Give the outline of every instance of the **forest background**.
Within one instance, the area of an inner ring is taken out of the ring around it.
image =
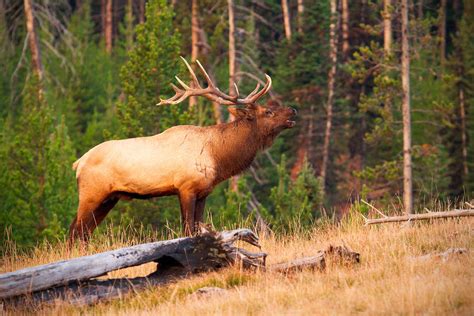
[[[210,125],[228,120],[226,108],[198,99],[175,106],[157,107],[158,100],[173,95],[170,85],[176,74],[188,78],[178,56],[191,60],[199,59],[224,91],[235,81],[244,95],[267,73],[274,79],[271,100],[299,109],[297,127],[282,134],[270,149],[259,155],[248,171],[236,180],[219,185],[210,197],[206,208],[207,220],[219,228],[230,227],[243,221],[254,223],[258,217],[274,231],[287,232],[296,224],[317,225],[322,217],[336,220],[351,210],[364,213],[368,210],[362,199],[384,208],[388,212],[403,212],[403,164],[401,62],[401,4],[395,0],[322,0],[204,0],[200,1],[130,0],[36,0],[10,1],[0,0],[0,233],[0,250],[11,241],[22,247],[30,247],[45,239],[62,241],[76,211],[77,193],[72,163],[90,148],[105,140],[156,134],[177,124]],[[440,203],[451,204],[471,198],[474,186],[474,127],[474,5],[472,1],[410,0],[408,4],[409,21],[411,113],[414,211]],[[175,196],[147,201],[120,202],[106,219],[113,227],[179,231],[179,205]]]

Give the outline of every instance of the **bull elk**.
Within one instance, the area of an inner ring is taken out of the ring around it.
[[[260,84],[245,98],[240,98],[236,86],[237,96],[231,96],[223,93],[215,85],[201,64],[196,61],[207,82],[207,88],[202,88],[196,75],[189,64],[183,59],[191,75],[192,81],[189,85],[176,77],[182,88],[172,85],[176,94],[168,100],[161,100],[157,105],[176,105],[191,96],[202,96],[219,104],[229,106],[228,110],[235,117],[234,121],[206,127],[183,125],[172,127],[155,136],[106,141],[91,149],[73,164],[73,168],[76,172],[79,194],[79,202],[77,214],[70,227],[69,243],[78,238],[85,242],[93,231],[120,199],[145,199],[178,194],[185,234],[190,235],[194,232],[197,223],[202,221],[206,198],[213,190],[216,185],[248,168],[254,159],[258,151],[270,146],[277,135],[285,129],[293,127],[296,122],[292,120],[296,113],[295,109],[278,105],[262,106],[255,103],[270,90],[272,81],[266,74],[266,83],[260,91]]]

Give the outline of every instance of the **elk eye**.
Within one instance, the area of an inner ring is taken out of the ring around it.
[[[274,116],[274,113],[270,110],[266,110],[265,112],[266,116],[270,117]]]

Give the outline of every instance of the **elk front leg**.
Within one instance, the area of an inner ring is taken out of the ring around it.
[[[184,232],[186,236],[191,236],[194,231],[195,210],[196,202],[196,196],[194,193],[184,192],[180,192],[179,196],[181,211]]]
[[[199,223],[202,223],[203,221],[203,215],[205,207],[206,199],[207,197],[205,196],[196,200],[195,213],[194,222],[195,230],[199,229]]]

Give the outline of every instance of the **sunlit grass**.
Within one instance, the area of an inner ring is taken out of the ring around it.
[[[349,217],[338,225],[323,224],[305,232],[294,227],[290,234],[265,236],[261,241],[263,250],[269,253],[268,264],[276,263],[314,254],[330,245],[345,244],[361,254],[361,263],[353,267],[330,265],[325,272],[306,271],[288,276],[270,273],[241,271],[235,266],[220,271],[197,275],[164,287],[151,288],[119,299],[87,307],[80,307],[63,304],[43,306],[36,312],[42,314],[70,314],[83,313],[124,315],[137,314],[195,315],[212,314],[266,314],[334,315],[359,313],[366,314],[474,314],[474,296],[472,290],[474,283],[474,257],[471,252],[443,263],[439,260],[417,261],[412,258],[429,253],[443,251],[452,247],[462,247],[472,249],[474,242],[473,218],[449,219],[408,225],[392,224],[364,227],[359,217]],[[138,231],[108,234],[106,230],[93,238],[91,245],[86,249],[77,248],[68,253],[63,243],[38,245],[31,253],[23,254],[11,250],[2,260],[1,271],[5,272],[54,261],[174,236],[156,236]],[[146,275],[155,269],[154,263],[113,272],[108,276],[117,277],[132,277]],[[203,286],[215,286],[228,290],[222,294],[200,297],[191,294]],[[22,310],[8,310],[14,315]]]

